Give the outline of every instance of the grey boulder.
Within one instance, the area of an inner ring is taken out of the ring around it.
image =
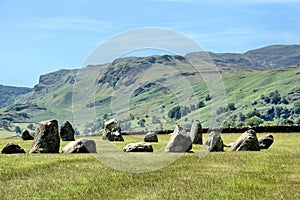
[[[260,151],[259,143],[257,138],[256,133],[254,130],[250,129],[242,134],[235,142],[230,149],[230,151]]]
[[[23,140],[33,140],[34,138],[29,132],[28,130],[24,130],[23,132],[22,130],[21,137]]]
[[[60,136],[62,140],[63,141],[73,141],[75,140],[74,135],[75,132],[72,126],[69,121],[64,122],[61,126],[60,131]]]
[[[264,136],[258,139],[260,149],[267,149],[272,145],[274,141],[274,137],[271,135],[267,135],[265,136]]]
[[[124,141],[124,139],[121,133],[121,129],[119,125],[117,120],[113,119],[110,120],[104,123],[104,133],[102,137],[103,140],[116,141]]]
[[[62,153],[66,154],[79,153],[96,153],[96,144],[94,140],[84,138],[80,138],[67,144],[67,145],[63,147],[62,152]]]
[[[217,152],[224,151],[224,145],[223,141],[219,132],[211,131],[213,132],[209,133],[207,141],[205,142],[206,143],[204,144],[208,146],[208,151],[211,152]]]
[[[192,141],[190,136],[187,131],[178,126],[174,131],[165,149],[165,152],[189,152],[192,148]]]
[[[126,145],[123,149],[124,152],[153,152],[153,149],[151,144],[147,144],[143,142],[138,142],[140,143],[130,143]]]
[[[22,153],[26,153],[24,149],[17,144],[12,143],[8,143],[3,147],[2,152],[2,154],[15,154]]]
[[[153,132],[148,132],[144,137],[144,142],[158,142],[158,140],[157,133]]]
[[[202,137],[202,128],[201,124],[199,120],[194,120],[192,124],[191,130],[190,131],[190,135],[193,142],[193,144],[203,144]]]

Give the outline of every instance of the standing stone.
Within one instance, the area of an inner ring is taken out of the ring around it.
[[[218,132],[213,131],[209,133],[207,141],[205,142],[205,145],[209,146],[208,147],[208,151],[211,152],[217,152],[224,151],[224,145],[223,141],[219,132]]]
[[[171,134],[171,135],[175,135],[179,134],[180,131],[184,129],[179,125],[177,124],[174,130]]]
[[[191,138],[193,142],[193,144],[203,144],[202,137],[202,128],[201,124],[199,120],[194,120],[192,124],[191,130],[190,133]]]
[[[34,138],[32,135],[31,136],[28,130],[23,130],[21,134],[21,138],[24,140],[33,140]]]
[[[102,138],[103,140],[116,141],[124,141],[124,140],[121,133],[121,128],[120,128],[118,123],[117,120],[113,119],[109,120],[110,121],[105,122],[105,130]]]
[[[136,143],[130,143],[126,145],[123,149],[124,152],[153,152],[153,149],[151,144],[147,144],[143,142],[140,142]]]
[[[178,126],[174,131],[165,149],[165,152],[189,152],[192,148],[192,141],[190,136],[187,131]]]
[[[238,138],[230,149],[230,151],[260,151],[260,149],[258,141],[256,134],[254,130],[251,129],[245,132]]]
[[[153,132],[148,132],[144,137],[144,142],[158,142],[158,140],[157,133]]]
[[[24,149],[17,144],[11,143],[9,143],[5,145],[2,150],[2,154],[15,154],[22,153],[26,153]]]
[[[271,135],[268,135],[264,136],[260,138],[259,137],[259,141],[258,139],[260,149],[267,149],[272,145],[274,141],[274,137]]]
[[[74,141],[73,141],[69,143],[65,146],[63,147],[62,152],[62,153],[66,154],[77,153],[96,153],[96,145],[95,141],[90,139],[81,138]]]
[[[75,132],[72,126],[69,121],[67,121],[61,125],[60,132],[60,136],[63,142],[64,141],[73,141],[75,140],[74,135]]]
[[[39,123],[36,130],[36,134],[34,139],[33,142],[32,147],[29,153],[39,153],[37,152],[44,153],[58,153],[59,151],[60,143],[60,139],[58,131],[58,124],[57,120],[50,120],[48,121],[44,121]]]

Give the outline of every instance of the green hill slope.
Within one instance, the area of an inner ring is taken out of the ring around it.
[[[186,58],[190,56],[197,61],[200,54],[194,53],[185,57],[167,55],[163,56],[131,57],[118,59],[110,64],[90,66],[82,70],[62,70],[41,76],[38,84],[23,95],[18,97],[18,101],[7,107],[0,108],[1,123],[0,128],[0,134],[6,131],[14,132],[19,125],[22,129],[33,123],[52,118],[58,119],[61,123],[68,120],[75,124],[81,134],[89,134],[98,132],[102,129],[103,123],[108,118],[115,117],[119,119],[123,130],[145,130],[168,129],[173,128],[176,123],[189,127],[192,119],[199,119],[206,128],[211,125],[212,117],[223,126],[233,126],[271,124],[284,124],[299,123],[300,107],[300,89],[298,84],[300,76],[300,66],[295,64],[300,63],[300,45],[278,45],[271,46],[241,54],[210,54],[222,74],[222,80],[217,86],[224,86],[225,90],[221,103],[216,104],[218,96],[218,88],[210,86],[215,84],[215,79],[209,66],[202,71],[197,71]],[[289,67],[292,63],[294,67]]]

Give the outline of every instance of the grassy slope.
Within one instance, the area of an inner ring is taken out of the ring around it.
[[[195,153],[185,154],[173,163],[165,168],[157,171],[139,174],[133,174],[114,170],[106,166],[88,154],[66,155],[56,154],[12,155],[0,155],[0,193],[2,199],[104,199],[300,199],[300,172],[299,167],[300,163],[299,150],[299,134],[274,134],[275,142],[270,149],[259,152],[237,152],[211,153],[202,159],[198,158],[198,145],[193,146]],[[0,139],[0,146],[12,141],[18,143],[28,151],[31,145],[31,141],[22,141],[18,139]],[[226,144],[238,138],[238,134],[224,134],[223,139]],[[161,142],[154,145],[154,149],[163,148],[169,136],[159,136]],[[126,143],[140,139],[125,136]],[[114,143],[119,147],[124,147],[125,143]],[[62,146],[67,142],[63,142]]]
[[[228,74],[224,75],[223,80],[226,91],[226,99],[227,103],[235,103],[237,110],[234,112],[228,113],[220,120],[227,120],[229,114],[233,115],[241,112],[245,114],[255,108],[263,112],[272,106],[271,104],[258,104],[254,106],[251,105],[254,101],[259,99],[262,94],[266,96],[277,89],[282,96],[287,96],[290,103],[287,107],[289,108],[294,105],[292,100],[296,95],[300,96],[299,92],[300,90],[298,84],[300,80],[300,67],[294,67],[292,68],[279,69],[271,71],[267,71],[245,72],[237,74]],[[165,129],[174,128],[175,122],[168,119],[167,115],[169,110],[181,103],[168,87],[158,90],[154,87],[140,94],[136,97],[131,97],[129,104],[130,109],[130,113],[141,119],[148,115],[150,116],[146,124],[150,129],[159,127],[159,124],[151,125],[151,117],[155,116],[159,118],[163,124]],[[51,90],[42,98],[38,98],[37,103],[42,107],[47,107],[47,111],[37,111],[23,110],[32,116],[32,121],[37,122],[53,118],[59,119],[60,123],[67,120],[73,122],[72,109],[72,93],[73,89],[72,84],[67,84],[57,90]],[[190,113],[178,121],[182,125],[189,125],[192,119],[200,119],[204,127],[209,125],[211,115],[217,115],[211,112],[211,107],[212,102],[205,102],[205,98],[208,93],[207,86],[199,76],[180,77],[187,80],[191,85],[195,94],[194,99],[190,102],[196,103],[195,99],[202,100],[207,106]],[[96,114],[100,119],[106,113],[111,113],[111,100],[102,102],[96,106]],[[96,93],[96,101],[102,99],[106,99],[113,93],[111,88],[105,85]],[[135,119],[132,123],[131,129],[136,128],[138,119]],[[182,91],[177,97],[184,97],[185,90],[180,90]],[[118,104],[113,106],[118,110],[125,110],[122,106],[118,109]],[[187,66],[179,68],[183,71]],[[63,80],[68,78],[68,74],[66,74]],[[92,107],[88,113],[94,112]],[[182,81],[179,78],[175,84]],[[163,104],[166,109],[160,109]],[[217,107],[222,106],[226,107],[228,105],[218,105]],[[172,80],[168,84],[173,85]],[[188,102],[186,106],[190,106]]]

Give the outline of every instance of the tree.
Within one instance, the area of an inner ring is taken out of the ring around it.
[[[242,113],[239,113],[239,118],[241,122],[244,122],[246,120],[246,116]]]
[[[264,122],[264,120],[257,116],[253,116],[253,117],[246,119],[246,124],[250,126],[258,126]]]
[[[177,106],[173,108],[168,112],[168,117],[172,119],[176,118],[174,119],[180,119],[181,117],[181,107],[179,106]]]
[[[281,96],[278,91],[279,90],[275,90],[275,91],[270,93],[269,96],[271,100],[271,103],[275,104],[279,104],[281,100]]]
[[[300,114],[300,102],[295,102],[293,108],[295,114]]]
[[[15,132],[18,134],[22,133],[21,132],[21,128],[18,126],[15,127]]]
[[[211,100],[211,96],[209,94],[205,97],[205,101],[210,101]]]
[[[273,120],[275,117],[275,110],[273,105],[272,107],[267,110],[266,112],[267,113],[263,115],[263,118],[268,121],[273,121]]]
[[[223,127],[226,128],[228,128],[234,126],[234,123],[230,121],[224,121],[223,123]]]
[[[281,121],[281,125],[293,125],[294,123],[294,121],[290,119],[284,119]]]
[[[233,111],[236,110],[235,103],[229,103],[228,105],[228,109]]]
[[[254,109],[254,110],[247,113],[246,117],[249,118],[254,117],[252,116],[256,116],[260,118],[261,116],[260,112],[255,108]]]
[[[283,107],[282,114],[282,118],[284,119],[288,119],[291,115],[291,111],[286,107],[284,109]]]
[[[36,128],[34,126],[31,122],[27,127],[28,129],[33,130]]]
[[[205,105],[203,101],[200,101],[198,104],[198,108],[206,107],[205,106]]]
[[[140,127],[145,127],[145,124],[146,120],[144,119],[142,119],[137,122]]]
[[[285,96],[283,98],[282,96],[281,103],[288,105],[286,104],[290,104],[289,103]]]

